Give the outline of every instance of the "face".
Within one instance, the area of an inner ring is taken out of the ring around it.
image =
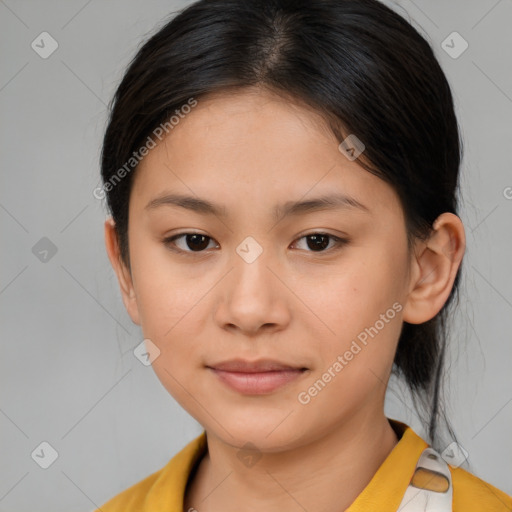
[[[317,113],[266,92],[247,90],[236,94],[211,96],[202,100],[146,155],[135,173],[129,208],[130,282],[131,298],[124,300],[130,314],[160,354],[152,363],[157,376],[174,398],[212,434],[236,447],[250,441],[264,451],[272,452],[308,443],[345,424],[382,414],[384,395],[402,323],[402,307],[409,291],[408,271],[409,259],[404,218],[397,194],[389,185],[340,153],[337,142]],[[190,200],[176,200],[178,196],[190,196]],[[330,204],[318,200],[330,196]]]

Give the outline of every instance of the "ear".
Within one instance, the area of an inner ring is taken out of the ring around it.
[[[105,222],[104,228],[105,234],[105,240],[106,248],[109,259],[118,279],[121,291],[122,299],[128,313],[135,324],[140,325],[140,320],[135,291],[132,280],[131,273],[121,258],[116,226],[111,216]]]
[[[462,222],[458,216],[449,212],[445,212],[438,217],[433,225],[433,232],[427,241],[418,242],[415,247],[411,263],[410,283],[410,291],[404,309],[403,320],[412,324],[421,324],[433,318],[442,308],[448,298],[465,251],[465,234]]]

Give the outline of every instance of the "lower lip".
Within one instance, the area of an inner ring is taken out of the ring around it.
[[[272,371],[256,373],[249,373],[225,371],[212,368],[211,370],[219,377],[221,381],[231,388],[240,393],[256,395],[265,394],[272,392],[301,376],[304,372],[301,370],[290,370]]]

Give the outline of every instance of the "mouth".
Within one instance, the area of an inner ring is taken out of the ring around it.
[[[257,395],[268,394],[280,388],[302,376],[309,368],[289,365],[281,362],[270,360],[248,361],[237,359],[215,364],[207,367],[220,381],[231,389],[240,393],[250,395]]]

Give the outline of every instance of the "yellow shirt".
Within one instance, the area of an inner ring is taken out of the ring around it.
[[[164,467],[112,498],[95,512],[183,512],[183,500],[188,479],[195,466],[207,451],[206,435],[204,431],[172,458]],[[396,512],[414,473],[419,456],[428,444],[409,427],[403,423],[389,419],[390,423],[401,436],[398,442],[381,465],[369,483],[345,512]],[[461,468],[450,467],[453,487],[453,512],[512,512],[512,497]]]

